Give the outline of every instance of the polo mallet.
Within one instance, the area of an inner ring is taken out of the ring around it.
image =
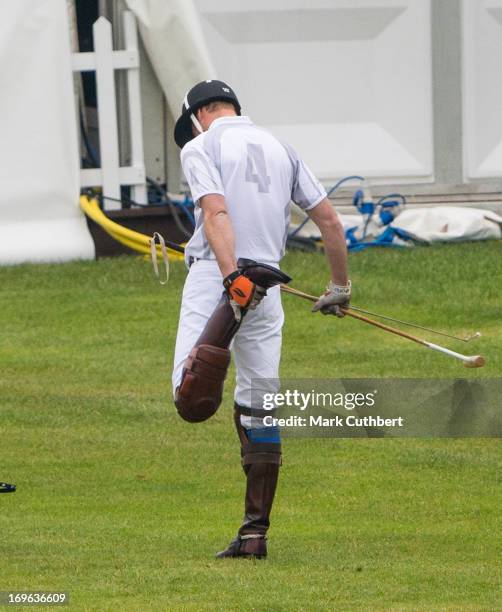
[[[463,362],[465,367],[474,368],[485,366],[485,360],[483,356],[479,355],[471,356],[467,356],[427,341],[421,339],[402,331],[383,324],[356,313],[350,309],[341,309],[346,315],[407,339],[426,347],[453,357]],[[286,293],[292,294],[315,303],[319,298],[285,285],[281,285],[281,290]]]
[[[17,485],[0,482],[0,493],[8,493],[13,492],[16,490],[16,486]]]

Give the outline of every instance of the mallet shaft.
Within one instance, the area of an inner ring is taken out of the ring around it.
[[[448,349],[421,339],[402,331],[391,327],[354,312],[349,309],[341,309],[345,314],[351,317],[367,323],[388,332],[402,337],[433,350],[437,351],[463,361],[466,367],[482,367],[485,363],[483,356],[466,356]],[[306,293],[286,285],[280,285],[283,292],[292,294],[315,303],[318,299],[317,297]]]
[[[399,324],[418,329],[434,334],[464,342],[468,342],[473,339],[480,336],[479,331],[465,338],[464,338],[427,327],[411,322],[399,319],[357,307],[351,305],[350,309],[368,315],[373,316]]]

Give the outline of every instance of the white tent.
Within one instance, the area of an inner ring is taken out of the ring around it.
[[[94,246],[83,215],[79,209],[79,162],[70,54],[69,30],[65,0],[17,0],[0,4],[0,75],[2,94],[0,98],[0,131],[2,145],[0,151],[0,263],[16,263],[28,261],[55,261],[94,257]]]

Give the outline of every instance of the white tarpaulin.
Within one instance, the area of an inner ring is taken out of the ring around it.
[[[502,235],[502,217],[494,212],[487,210],[474,208],[438,206],[433,208],[425,209],[421,208],[404,210],[388,225],[383,225],[380,221],[377,213],[369,220],[358,214],[338,214],[345,231],[353,230],[356,237],[367,242],[371,242],[383,234],[389,227],[405,231],[413,240],[430,243],[439,242],[464,241],[492,239],[500,239]],[[319,229],[309,220],[297,233],[297,237],[321,239]],[[411,242],[405,243],[395,235],[392,243],[412,246]]]
[[[79,162],[66,4],[64,0],[0,0],[0,226],[0,263],[15,263],[27,261],[56,261],[94,257],[94,246],[83,215],[78,208],[79,188]]]
[[[397,216],[391,226],[405,231],[413,237],[423,241],[432,242],[465,241],[472,240],[501,239],[501,229],[502,217],[491,211],[473,208],[453,207],[442,206],[429,209],[406,209]]]
[[[141,36],[172,113],[175,118],[179,115],[184,96],[189,88],[199,81],[216,77],[204,39],[197,11],[192,0],[126,0],[128,8],[134,13],[138,21]]]

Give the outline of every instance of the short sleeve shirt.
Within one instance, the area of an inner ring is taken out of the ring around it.
[[[237,258],[243,257],[265,262],[278,263],[284,254],[290,218],[291,200],[304,210],[312,209],[326,197],[326,191],[306,165],[291,147],[282,143],[266,130],[254,125],[247,116],[233,116],[217,118],[207,131],[188,142],[181,151],[182,168],[196,204],[195,215],[196,225],[194,233],[186,248],[186,258],[215,259],[205,235],[203,213],[198,204],[203,195],[218,194],[224,196],[235,236]]]

